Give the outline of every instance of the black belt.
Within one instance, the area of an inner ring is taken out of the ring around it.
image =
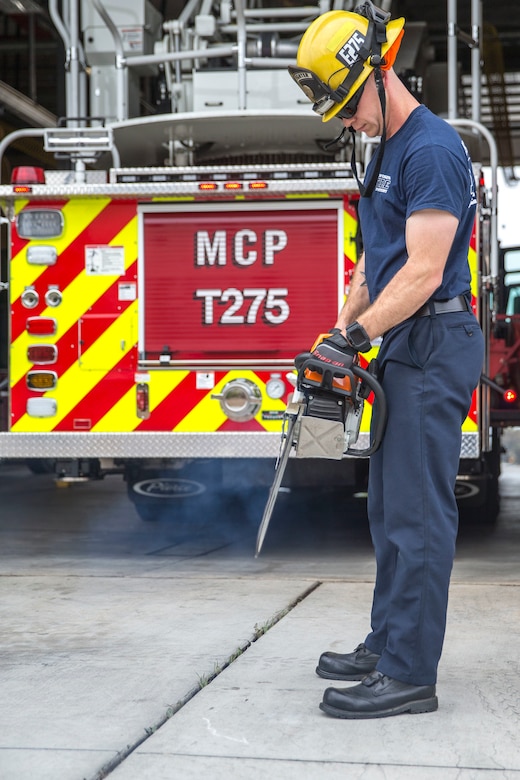
[[[422,317],[446,313],[466,311],[470,310],[467,299],[463,294],[450,299],[444,300],[431,300],[426,303],[415,313],[414,317]]]

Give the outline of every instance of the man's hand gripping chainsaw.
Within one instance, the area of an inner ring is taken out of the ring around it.
[[[359,365],[359,354],[343,336],[337,328],[328,333],[320,335],[310,351],[298,354],[294,360],[297,371],[296,388],[284,414],[282,436],[279,456],[276,463],[275,478],[269,494],[257,538],[256,557],[260,552],[291,451],[294,446],[297,457],[340,459],[344,456],[367,457],[377,450],[383,437],[387,417],[386,401],[382,388],[377,379],[377,360],[372,360],[366,370]],[[353,448],[358,439],[364,403],[372,392],[374,397],[370,445],[365,448]]]

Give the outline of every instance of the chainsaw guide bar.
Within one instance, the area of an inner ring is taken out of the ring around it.
[[[378,364],[376,360],[371,361],[367,370],[354,363],[350,368],[326,367],[310,354],[298,369],[296,388],[288,404],[283,417],[280,450],[275,466],[275,476],[270,490],[257,536],[255,558],[260,554],[292,450],[296,458],[323,458],[340,460],[345,456],[368,457],[377,450],[383,438],[387,414],[386,400],[381,386],[377,379]],[[365,449],[355,449],[354,445],[358,439],[364,403],[372,391],[374,395],[372,433],[371,445]]]

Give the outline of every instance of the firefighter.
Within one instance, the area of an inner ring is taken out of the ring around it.
[[[444,639],[449,585],[458,527],[458,512],[454,492],[461,448],[461,426],[468,412],[483,364],[483,335],[471,308],[470,273],[467,259],[476,206],[474,178],[468,152],[455,130],[416,101],[392,68],[404,31],[404,19],[393,19],[367,1],[352,12],[332,11],[319,16],[303,34],[292,76],[314,103],[313,108],[325,122],[338,117],[346,129],[382,139],[378,151],[369,163],[360,189],[359,215],[364,251],[356,267],[348,297],[329,336],[315,349],[314,356],[327,362],[332,357],[347,366],[377,338],[383,337],[379,353],[380,379],[388,404],[388,423],[381,448],[371,457],[368,493],[368,514],[377,567],[368,637],[351,653],[322,653],[316,672],[326,680],[361,681],[352,686],[326,689],[320,707],[326,714],[341,718],[369,718],[437,710],[437,670]]]

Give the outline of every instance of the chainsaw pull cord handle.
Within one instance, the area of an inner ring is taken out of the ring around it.
[[[382,441],[386,427],[387,417],[387,404],[385,395],[382,386],[370,370],[366,370],[357,365],[353,365],[349,370],[364,383],[365,383],[374,394],[375,399],[377,402],[377,412],[373,429],[373,436],[372,441],[369,447],[362,450],[352,448],[348,448],[344,454],[357,457],[368,457],[374,453],[379,447]]]

